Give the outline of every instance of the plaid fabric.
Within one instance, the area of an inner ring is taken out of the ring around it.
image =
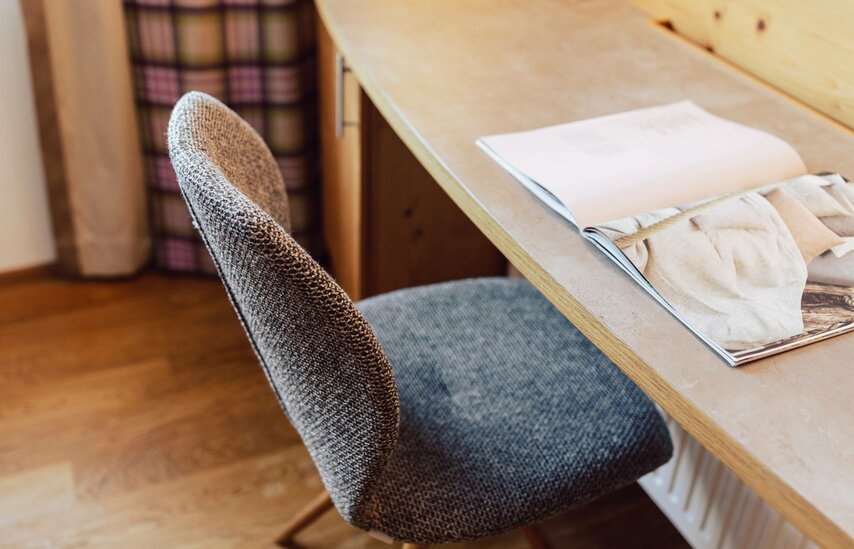
[[[166,127],[173,105],[187,90],[203,91],[223,101],[250,123],[265,140],[275,156],[284,179],[290,201],[294,238],[316,257],[321,252],[315,62],[314,15],[312,4],[307,0],[124,0],[136,97],[150,197],[150,206],[157,264],[166,270],[214,273],[214,268],[202,243],[192,228],[166,148]]]

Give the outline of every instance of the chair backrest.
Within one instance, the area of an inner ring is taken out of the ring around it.
[[[284,411],[304,441],[339,512],[351,522],[363,522],[371,507],[370,496],[397,442],[400,406],[391,366],[367,322],[341,288],[288,234],[289,218],[287,196],[276,162],[260,137],[245,121],[217,100],[196,91],[184,96],[175,106],[168,125],[168,148],[181,190],[195,224],[211,254],[234,307]]]

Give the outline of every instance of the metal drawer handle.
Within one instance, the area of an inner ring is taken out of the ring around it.
[[[336,137],[340,139],[343,137],[345,126],[354,126],[358,125],[358,120],[345,120],[344,105],[344,77],[345,73],[350,71],[350,68],[346,66],[344,57],[342,53],[338,52],[335,59],[336,64],[335,71],[336,94],[335,111],[335,129]]]

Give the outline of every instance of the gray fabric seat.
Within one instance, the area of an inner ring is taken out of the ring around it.
[[[671,443],[663,422],[647,397],[525,280],[488,277],[393,292],[358,303],[392,363],[402,406],[399,440],[376,492],[375,528],[401,538],[422,541],[472,539],[528,524],[626,485],[665,462],[671,456]]]
[[[443,543],[492,535],[535,521],[623,486],[668,460],[672,450],[666,428],[650,401],[526,281],[482,278],[393,292],[354,304],[328,274],[290,237],[287,197],[276,162],[258,135],[234,113],[210,96],[190,92],[177,103],[169,123],[169,149],[183,196],[277,399],[309,451],[338,512],[352,524],[412,543]]]

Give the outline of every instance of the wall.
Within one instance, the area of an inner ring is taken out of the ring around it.
[[[0,202],[0,273],[52,262],[55,258],[54,243],[51,230],[45,183],[38,140],[37,126],[27,54],[26,39],[18,0],[0,0],[0,102]]]
[[[636,6],[658,20],[670,22],[675,31],[766,82],[854,129],[854,40],[851,35],[854,18],[854,3],[849,0],[678,0],[629,0]]]

